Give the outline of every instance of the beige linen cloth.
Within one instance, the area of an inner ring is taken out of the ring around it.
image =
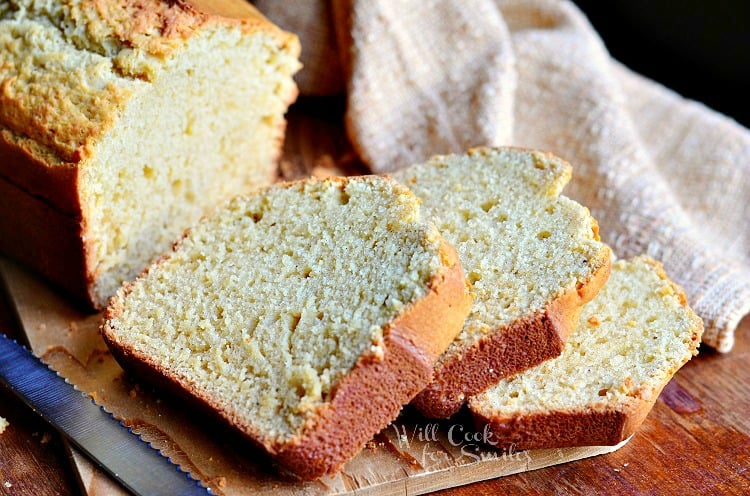
[[[704,342],[724,353],[733,347],[735,327],[750,307],[750,132],[731,120],[639,76],[613,60],[583,14],[571,2],[550,0],[422,0],[307,0],[303,2],[257,1],[258,8],[278,24],[301,35],[304,68],[298,78],[303,95],[347,93],[346,127],[356,151],[375,173],[391,171],[440,153],[459,152],[476,145],[512,145],[549,150],[574,164],[574,178],[565,193],[590,208],[600,224],[602,237],[621,258],[646,253],[662,261],[668,274],[684,286],[692,307],[705,319]]]

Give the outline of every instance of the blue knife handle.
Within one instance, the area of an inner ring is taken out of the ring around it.
[[[0,382],[5,384],[30,407],[64,435],[67,439],[131,492],[140,496],[207,495],[211,492],[134,433],[96,404],[86,395],[76,389],[24,347],[0,333]]]

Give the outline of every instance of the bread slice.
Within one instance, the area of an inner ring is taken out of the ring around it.
[[[459,331],[472,303],[456,252],[442,239],[434,225],[421,217],[418,199],[406,188],[390,179],[373,176],[305,181],[280,185],[234,201],[188,231],[172,252],[118,292],[108,309],[101,333],[118,360],[157,379],[162,378],[204,404],[268,451],[285,469],[308,480],[336,470],[391,420],[430,381],[433,364]]]
[[[597,297],[585,306],[579,326],[571,336],[561,356],[499,383],[468,402],[480,430],[487,428],[488,438],[495,446],[528,449],[594,445],[615,445],[629,437],[643,421],[666,383],[697,351],[703,327],[701,321],[688,306],[683,291],[669,280],[658,263],[644,256],[628,262],[620,260],[615,263],[609,280]]]
[[[412,402],[423,414],[432,417],[448,417],[457,412],[468,398],[500,380],[560,354],[567,336],[575,328],[582,305],[594,296],[608,276],[610,251],[599,239],[597,224],[587,209],[559,194],[572,175],[570,165],[549,154],[528,150],[477,148],[463,155],[436,156],[427,162],[396,173],[394,177],[410,187],[422,201],[426,212],[434,216],[443,235],[456,248],[477,299],[462,331],[439,361],[433,382]]]
[[[182,0],[85,0],[53,1],[10,0],[0,3],[0,213],[0,250],[37,270],[72,295],[100,309],[125,280],[132,279],[206,211],[234,195],[271,182],[276,176],[276,165],[285,126],[284,114],[297,91],[291,76],[299,69],[297,38],[276,28],[243,0]]]

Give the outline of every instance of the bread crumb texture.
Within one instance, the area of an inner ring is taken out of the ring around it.
[[[548,303],[589,278],[597,268],[608,261],[609,250],[598,238],[598,226],[586,208],[559,194],[571,177],[571,165],[549,154],[510,148],[502,149],[479,148],[462,155],[437,156],[424,163],[395,173],[394,177],[408,186],[423,202],[425,213],[435,216],[439,231],[456,249],[475,296],[475,302],[462,331],[443,357],[460,352],[486,334],[543,309]]]
[[[0,434],[4,433],[5,429],[9,426],[9,424],[5,418],[1,417],[0,418]]]
[[[250,8],[246,19],[229,19],[196,11],[189,3],[151,0],[65,0],[53,1],[13,0],[0,2],[0,129],[8,138],[51,166],[79,166],[78,186],[95,299],[102,306],[123,281],[132,278],[209,207],[230,196],[272,181],[284,125],[283,113],[297,92],[291,76],[299,69],[297,39],[278,30]]]
[[[234,44],[239,33],[230,33],[225,29],[233,24],[234,31],[243,30],[243,23],[198,12],[186,3],[151,0],[61,0],[57,1],[3,0],[0,4],[0,46],[3,59],[0,68],[1,91],[0,122],[12,129],[20,129],[37,141],[51,148],[63,159],[73,162],[82,151],[81,147],[111,124],[121,110],[128,97],[169,70],[169,65],[180,58],[189,47],[185,42],[192,37],[199,38],[223,30],[224,43]],[[280,31],[269,31],[268,43],[282,44],[287,42]],[[261,24],[262,18],[258,14],[256,19],[246,19],[244,25]]]
[[[388,324],[428,293],[431,279],[445,267],[440,248],[443,242],[435,227],[421,219],[418,198],[394,180],[374,177],[302,181],[274,187],[235,200],[189,231],[173,252],[120,293],[112,307],[117,313],[106,324],[118,345],[134,350],[137,356],[146,357],[204,397],[212,398],[215,406],[262,437],[282,444],[301,432],[307,419],[313,420],[361,356],[374,361],[382,358],[381,346]]]
[[[633,399],[652,401],[671,376],[696,353],[702,330],[702,322],[687,305],[681,289],[668,279],[658,263],[644,256],[629,261],[619,260],[614,264],[610,278],[598,295],[584,307],[578,328],[570,337],[562,355],[514,377],[506,379],[470,400],[470,407],[488,418],[506,419],[529,414],[557,411],[582,411],[593,408],[611,408],[628,404]]]

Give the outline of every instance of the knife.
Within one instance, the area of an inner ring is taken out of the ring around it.
[[[84,453],[131,492],[140,496],[208,495],[212,493],[162,454],[143,440],[102,408],[96,405],[91,398],[79,391],[20,344],[0,333],[0,381]]]

